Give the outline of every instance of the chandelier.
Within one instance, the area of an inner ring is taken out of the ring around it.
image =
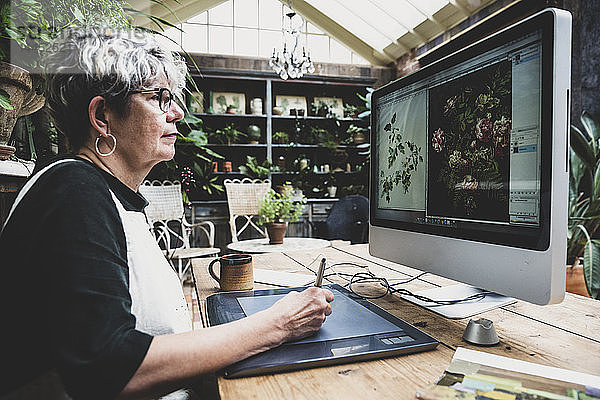
[[[300,78],[306,73],[312,73],[316,70],[311,60],[310,55],[300,43],[302,37],[301,30],[304,24],[304,19],[290,8],[290,12],[286,13],[285,16],[282,30],[283,34],[283,40],[282,51],[274,48],[272,56],[268,63],[280,77],[285,80],[289,78],[294,79]]]

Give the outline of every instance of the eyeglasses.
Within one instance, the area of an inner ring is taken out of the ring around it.
[[[171,91],[167,88],[158,88],[154,89],[135,90],[130,92],[132,94],[136,94],[140,93],[141,94],[158,93],[159,106],[160,110],[166,113],[170,110],[171,104],[173,99],[173,95]]]

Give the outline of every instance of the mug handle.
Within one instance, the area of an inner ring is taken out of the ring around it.
[[[213,279],[215,279],[220,285],[220,278],[217,277],[213,269],[213,267],[216,262],[220,262],[220,258],[216,258],[210,262],[208,269],[209,273]]]

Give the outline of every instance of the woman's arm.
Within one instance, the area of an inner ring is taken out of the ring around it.
[[[312,287],[300,292],[291,292],[268,309],[237,321],[191,332],[154,337],[147,354],[139,368],[118,397],[120,399],[146,398],[168,393],[180,388],[200,375],[219,370],[235,362],[277,346],[287,341],[304,337],[318,330],[327,316],[332,312],[330,303],[333,299],[333,295],[329,290]]]

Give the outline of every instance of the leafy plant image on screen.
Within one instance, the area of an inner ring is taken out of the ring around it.
[[[503,61],[438,86],[429,91],[429,118],[428,135],[429,157],[428,182],[428,212],[432,215],[495,221],[508,221],[508,195],[509,163],[512,101],[511,92],[511,61]]]
[[[408,140],[403,140],[403,134],[400,129],[393,126],[396,122],[396,112],[394,112],[389,123],[384,126],[384,131],[388,133],[388,143],[387,166],[389,170],[395,166],[397,167],[392,174],[385,176],[385,171],[380,171],[381,183],[381,192],[387,202],[391,201],[390,192],[401,183],[404,194],[408,193],[412,180],[412,175],[418,166],[420,162],[424,162],[421,154],[422,148],[415,143]]]

